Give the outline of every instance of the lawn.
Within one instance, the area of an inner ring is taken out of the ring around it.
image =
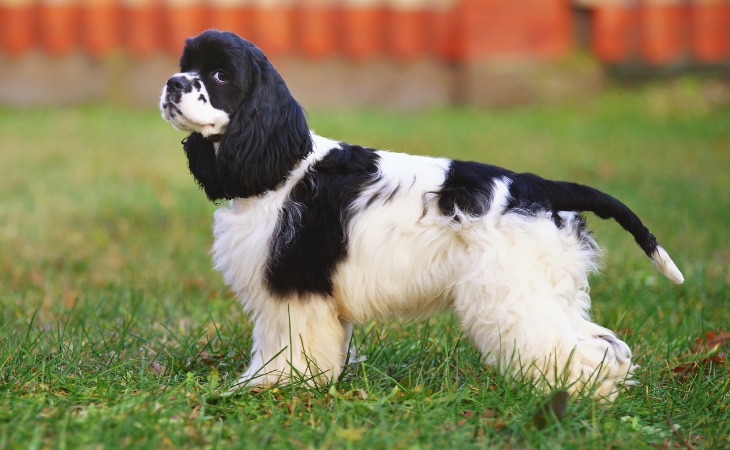
[[[406,448],[730,448],[730,378],[726,357],[730,317],[730,109],[707,99],[696,83],[687,81],[669,86],[651,86],[629,92],[611,91],[586,103],[499,111],[455,109],[407,113],[380,111],[309,111],[311,126],[322,134],[369,146],[482,161],[553,178],[589,183],[622,199],[640,215],[685,274],[686,284],[677,287],[661,276],[618,224],[588,218],[605,252],[603,273],[591,279],[595,319],[618,332],[634,350],[640,384],[624,391],[613,404],[571,399],[559,418],[536,419],[544,398],[528,384],[506,380],[480,362],[479,353],[461,336],[458,325],[448,313],[429,320],[374,322],[357,326],[353,343],[367,359],[349,366],[339,381],[314,391],[298,385],[221,397],[248,361],[250,325],[209,261],[213,206],[191,181],[179,142],[184,136],[162,121],[155,109],[139,110],[99,106],[20,110],[0,107],[0,448]]]

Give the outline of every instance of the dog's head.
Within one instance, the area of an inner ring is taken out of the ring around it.
[[[163,117],[179,130],[191,133],[183,142],[189,161],[191,171],[211,199],[242,197],[257,195],[274,188],[284,180],[295,164],[311,151],[311,140],[303,110],[291,95],[285,83],[262,52],[256,46],[232,33],[209,30],[187,40],[180,61],[180,72],[173,75],[163,88],[159,106]]]
[[[254,83],[260,80],[262,66],[266,66],[268,62],[260,50],[248,42],[230,33],[222,33],[209,30],[187,41],[180,62],[180,72],[172,76],[163,88],[160,100],[160,108],[163,118],[171,122],[174,127],[184,132],[198,132],[210,141],[219,141],[226,131],[233,115],[240,108]]]

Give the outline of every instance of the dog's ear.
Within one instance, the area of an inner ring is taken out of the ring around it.
[[[285,83],[260,50],[253,47],[248,60],[250,77],[248,91],[241,106],[232,116],[227,130],[220,143],[217,155],[217,170],[225,192],[230,197],[249,197],[274,189],[284,180],[297,163],[309,154],[312,149],[311,138],[303,109],[291,95]]]
[[[188,160],[189,169],[198,184],[204,191],[207,197],[214,202],[220,199],[229,198],[225,193],[216,168],[216,156],[213,143],[205,139],[202,134],[196,132],[191,134],[182,141],[183,147]]]

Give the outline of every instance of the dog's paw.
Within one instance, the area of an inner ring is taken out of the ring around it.
[[[579,341],[573,352],[568,375],[567,373],[568,382],[573,383],[568,387],[569,392],[583,396],[590,395],[596,398],[611,401],[617,396],[622,387],[637,384],[632,379],[634,370],[638,367],[631,362],[631,352],[629,346],[612,334],[593,337]]]

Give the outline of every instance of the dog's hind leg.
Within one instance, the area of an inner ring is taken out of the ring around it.
[[[234,389],[246,386],[268,386],[301,381],[310,386],[326,384],[337,378],[341,372],[346,358],[347,346],[351,333],[351,326],[341,321],[331,300],[317,297],[304,300],[281,301],[269,300],[265,308],[252,312],[253,328],[253,343],[250,365],[237,382]]]
[[[469,252],[471,259],[465,267],[465,274],[455,286],[454,307],[468,336],[482,352],[488,363],[496,365],[502,373],[530,379],[544,390],[559,388],[578,394],[612,399],[632,369],[630,349],[613,332],[591,322],[589,318],[588,273],[595,269],[596,247],[589,235],[583,233],[570,222],[575,217],[565,215],[563,227],[558,227],[548,219],[515,216],[506,216],[486,239],[472,242]]]
[[[466,334],[484,355],[487,363],[494,365],[503,373],[516,378],[527,377],[543,390],[566,389],[572,393],[612,399],[617,394],[619,386],[631,374],[631,353],[627,345],[616,337],[614,333],[583,318],[577,318],[558,305],[556,299],[547,292],[534,292],[531,298],[507,294],[494,298],[494,292],[472,290],[470,295],[457,298],[455,308]]]

